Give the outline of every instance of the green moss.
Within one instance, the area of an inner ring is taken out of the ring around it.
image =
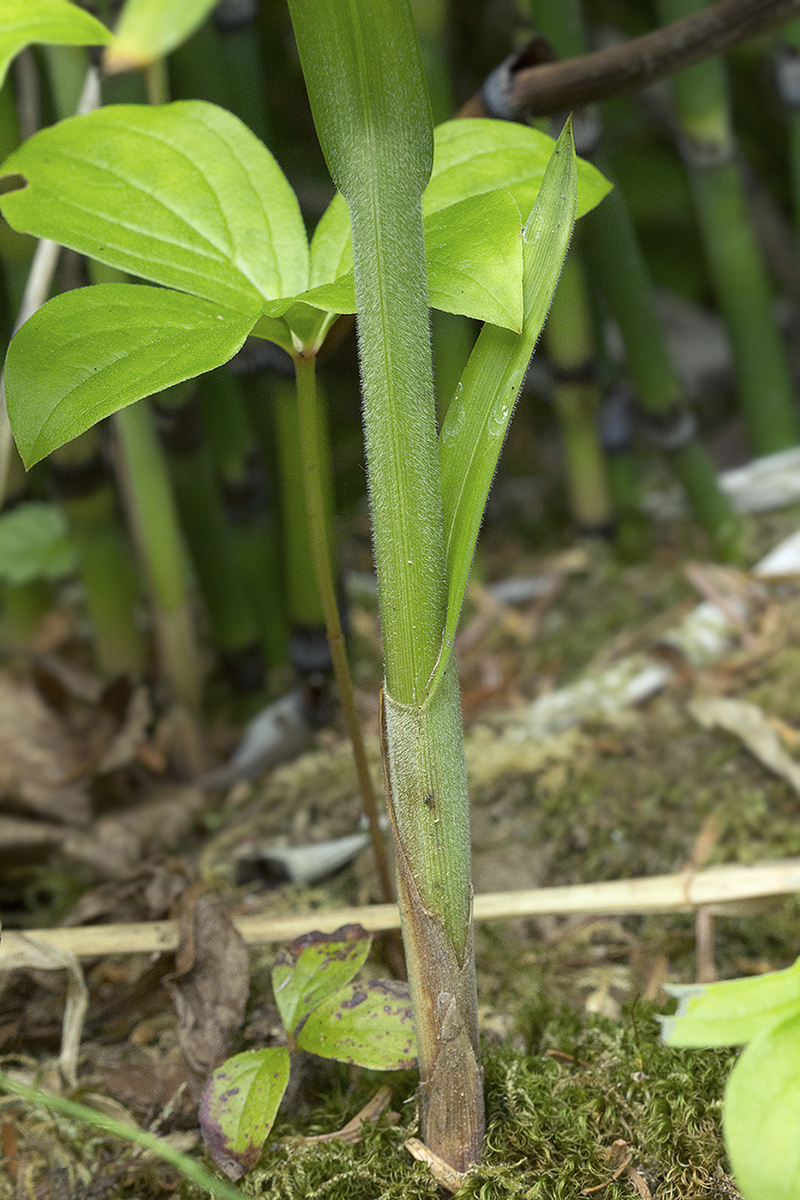
[[[685,1200],[713,1194],[727,1168],[719,1124],[722,1089],[733,1057],[731,1052],[672,1050],[661,1045],[649,1009],[627,1014],[621,1024],[583,1016],[545,1000],[529,1007],[523,1017],[525,1049],[507,1044],[486,1057],[487,1136],[483,1163],[471,1173],[458,1196],[465,1200],[573,1200],[582,1190],[608,1181],[603,1197],[630,1197],[632,1185],[624,1178],[612,1183],[607,1151],[616,1139],[624,1138],[632,1154],[632,1162],[661,1200]],[[413,1104],[406,1079],[394,1101],[404,1114],[397,1128],[386,1125],[368,1133],[360,1145],[273,1143],[244,1185],[247,1195],[285,1200],[427,1200],[440,1194],[426,1167],[412,1160],[402,1143],[414,1131]],[[352,1115],[364,1093],[363,1077],[342,1112],[342,1075],[321,1104],[335,1127]]]

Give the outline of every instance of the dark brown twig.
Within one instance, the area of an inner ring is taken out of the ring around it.
[[[501,116],[508,119],[552,113],[640,89],[700,60],[724,53],[737,44],[771,30],[800,15],[800,0],[723,0],[708,9],[643,36],[595,52],[561,62],[527,66],[525,51],[512,57],[492,74],[482,90],[470,99],[459,112],[460,117]]]

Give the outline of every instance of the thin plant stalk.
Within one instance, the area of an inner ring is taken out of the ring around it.
[[[350,739],[360,788],[369,825],[382,893],[385,900],[390,901],[394,898],[391,874],[357,709],[337,601],[334,577],[329,550],[330,545],[328,511],[325,494],[329,471],[327,456],[323,451],[320,434],[324,419],[317,400],[315,356],[298,356],[296,360],[297,398],[304,492],[314,568],[335,675]]]
[[[154,405],[161,440],[166,452],[178,513],[210,621],[213,634],[221,653],[226,672],[237,691],[248,692],[260,691],[264,682],[260,631],[252,604],[240,574],[224,512],[212,455],[205,433],[201,408],[193,380],[155,398]]]
[[[116,495],[103,460],[98,430],[93,428],[51,454],[51,466],[75,547],[93,635],[93,651],[100,671],[108,677],[126,673],[141,679],[145,670],[144,642],[135,618],[135,606],[139,590],[126,540],[118,517]]]
[[[164,455],[157,436],[147,401],[141,401],[120,410],[114,417],[118,452],[118,471],[126,509],[144,568],[153,605],[157,646],[164,678],[176,698],[194,713],[199,709],[201,688],[198,666],[199,658],[192,622],[185,576],[185,552],[179,530],[176,508]]]
[[[304,674],[327,673],[332,666],[325,637],[325,616],[314,564],[313,537],[305,507],[299,498],[304,495],[304,469],[296,382],[276,377],[270,389],[278,456],[281,497],[281,517],[285,587],[290,633],[290,662]],[[323,494],[324,520],[323,538],[330,537],[332,495],[326,486]],[[321,474],[327,486],[330,478],[328,466]],[[327,436],[322,443],[327,448]]]
[[[215,463],[233,550],[243,582],[258,621],[264,658],[269,667],[287,663],[287,623],[283,590],[277,515],[273,510],[267,467],[258,448],[245,411],[240,378],[225,367],[199,378],[197,382],[208,443]]]
[[[605,533],[612,527],[614,518],[609,487],[607,466],[597,427],[598,388],[594,375],[594,334],[582,266],[573,248],[567,258],[553,301],[545,336],[549,359],[554,373],[553,400],[558,415],[565,447],[567,484],[572,515],[581,531],[588,534]]]
[[[690,175],[695,204],[708,259],[709,268],[730,339],[740,405],[753,451],[760,456],[775,453],[798,444],[800,429],[794,408],[792,385],[782,341],[774,319],[772,293],[747,210],[731,117],[724,67],[720,59],[710,59],[678,72],[672,81],[683,155]],[[702,0],[658,0],[662,21],[671,22],[703,9]]]

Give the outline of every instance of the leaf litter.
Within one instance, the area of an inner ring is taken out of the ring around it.
[[[231,1049],[268,1043],[276,1020],[265,983],[274,951],[245,952],[231,935],[230,915],[262,911],[313,913],[320,906],[379,898],[367,850],[331,881],[308,888],[246,876],[242,863],[273,844],[293,846],[351,836],[361,814],[347,748],[334,732],[318,733],[314,750],[218,797],[174,778],[140,691],[107,699],[86,673],[78,683],[50,662],[40,676],[19,659],[0,673],[0,701],[12,715],[4,735],[0,821],[24,822],[23,839],[0,849],[13,867],[2,884],[6,928],[159,919],[185,911],[178,955],[108,957],[79,964],[88,999],[77,1052],[75,1006],[75,964],[36,959],[1,974],[0,1053],[21,1079],[70,1090],[74,1071],[83,1094],[190,1146],[196,1143],[195,1087],[201,1072]],[[674,657],[660,695],[616,712],[596,712],[578,728],[537,741],[515,736],[536,698],[582,675],[580,662],[614,666],[629,648],[659,657],[665,612],[688,612],[694,601],[674,550],[645,565],[622,569],[591,547],[547,592],[537,587],[513,607],[478,602],[463,652],[477,891],[639,876],[682,869],[703,840],[703,862],[747,862],[800,853],[795,792],[729,738],[694,721],[690,702],[721,698],[755,706],[782,735],[782,752],[793,762],[791,733],[800,723],[796,685],[800,589],[792,577],[758,584],[763,593],[714,664],[692,667]],[[545,917],[478,926],[476,940],[492,1121],[485,1165],[463,1183],[463,1195],[572,1195],[606,1181],[606,1194],[734,1196],[718,1129],[718,1102],[728,1061],[699,1053],[678,1060],[655,1041],[647,1004],[663,1000],[660,982],[696,976],[695,939],[691,916],[604,919]],[[122,1154],[126,1170],[109,1168],[110,1143],[7,1097],[1,1104],[8,1184],[0,1177],[2,1199],[35,1182],[43,1199],[59,1196],[65,1178],[73,1195],[154,1197],[175,1184],[174,1171]],[[314,1148],[331,1156],[313,1168],[296,1141],[272,1144],[246,1186],[251,1195],[312,1195],[338,1170],[344,1195],[433,1195],[427,1169],[409,1167],[401,1145],[414,1135],[413,1074],[391,1081],[396,1127],[384,1115],[364,1142],[329,1141]],[[796,955],[797,903],[791,899],[716,920],[711,954],[719,975],[741,974],[786,966]],[[340,1066],[322,1072],[311,1064],[287,1100],[278,1136],[324,1137],[346,1127],[377,1091],[369,1073]],[[589,1148],[580,1167],[542,1096],[536,1145],[517,1123],[548,1053],[561,1054],[560,1105],[568,1095]],[[646,1071],[648,1103],[626,1111],[608,1063],[617,1071]],[[616,1139],[624,1141],[632,1158],[616,1180],[606,1155]],[[695,1088],[697,1109],[681,1108],[672,1087]],[[609,1118],[581,1125],[588,1075],[590,1108]],[[369,640],[374,614],[366,607],[355,624]],[[511,1185],[501,1166],[517,1153],[521,1164]],[[372,1192],[347,1191],[347,1182],[360,1178]],[[367,683],[360,701],[367,717],[371,702]],[[0,961],[14,949],[4,936]]]

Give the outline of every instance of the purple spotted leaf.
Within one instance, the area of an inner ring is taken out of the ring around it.
[[[243,1051],[229,1059],[213,1072],[204,1089],[200,1104],[200,1126],[204,1140],[215,1162],[230,1179],[237,1180],[256,1164],[288,1084],[290,1067],[289,1053],[285,1047]]]
[[[274,995],[287,1033],[292,1036],[301,1022],[320,1004],[353,979],[366,959],[371,945],[371,937],[359,924],[344,925],[329,935],[316,931],[301,936],[278,952],[272,974]]]
[[[417,1053],[409,988],[406,983],[391,980],[350,983],[315,1007],[297,1031],[296,1040],[299,1047],[321,1056],[364,1067],[380,1070],[410,1069],[417,1065]]]

